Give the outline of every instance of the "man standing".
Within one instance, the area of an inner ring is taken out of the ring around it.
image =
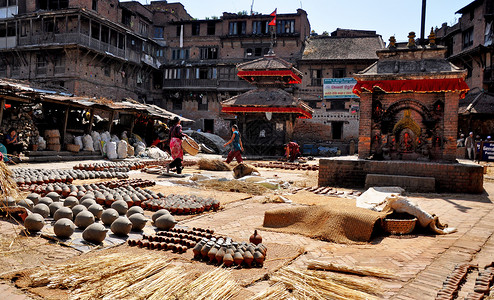
[[[242,142],[239,134],[237,125],[233,125],[232,128],[232,136],[230,140],[226,143],[224,144],[224,148],[225,147],[230,144],[232,144],[234,149],[229,152],[226,161],[227,165],[228,164],[235,158],[239,164],[243,162],[243,160],[241,154],[244,149],[243,148]]]
[[[470,132],[468,137],[465,140],[465,145],[467,152],[468,157],[470,160],[474,160],[475,148],[475,142],[473,136],[473,132]]]

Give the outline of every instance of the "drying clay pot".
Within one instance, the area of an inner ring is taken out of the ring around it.
[[[34,204],[32,200],[25,198],[27,199],[23,199],[18,202],[17,205],[25,208],[30,210],[31,212],[34,207]]]
[[[66,218],[72,220],[73,218],[73,214],[72,210],[68,207],[61,207],[55,212],[53,216],[56,221],[62,218]]]
[[[138,206],[134,206],[132,207],[128,210],[126,215],[128,216],[126,217],[129,217],[134,214],[138,213],[139,214],[144,214],[144,210],[140,207]]]
[[[58,193],[54,192],[50,192],[45,196],[51,198],[54,202],[58,202],[60,199],[60,195]]]
[[[87,208],[88,208],[92,205],[97,203],[96,202],[94,199],[90,198],[87,198],[81,201],[82,206],[83,205]]]
[[[169,215],[163,215],[156,219],[155,222],[154,221],[156,227],[161,230],[168,230],[174,227],[177,222],[175,220],[173,216],[168,214]]]
[[[42,197],[38,202],[38,203],[42,203],[47,205],[48,207],[52,202],[53,204],[53,200],[51,198],[47,197]]]
[[[59,209],[63,207],[63,203],[59,202],[55,202],[49,205],[50,215],[50,216],[54,217],[55,212]]]
[[[169,211],[165,209],[161,209],[159,210],[152,215],[152,221],[155,222],[157,218],[158,218],[164,215],[171,215]]]
[[[135,231],[140,231],[144,228],[146,224],[148,219],[142,214],[138,213],[135,213],[128,217],[132,224],[132,230]]]
[[[72,211],[74,216],[74,221],[75,219],[75,218],[79,213],[83,211],[87,211],[87,208],[84,206],[80,204],[79,204],[72,207]]]
[[[95,221],[94,215],[90,212],[86,210],[87,211],[81,211],[80,214],[79,212],[75,218],[74,224],[79,228],[83,229],[90,225],[94,223]]]
[[[82,236],[84,240],[95,243],[96,244],[100,244],[106,237],[107,230],[102,224],[96,223],[92,223],[94,224],[89,225],[83,232]]]
[[[24,221],[24,225],[26,229],[33,232],[40,231],[44,226],[44,220],[43,216],[37,213],[34,213],[26,217],[26,219]]]
[[[124,215],[126,214],[128,210],[128,206],[126,202],[123,200],[117,200],[111,204],[111,208],[115,209],[120,215]]]
[[[39,201],[41,197],[39,194],[35,193],[32,193],[27,196],[27,199],[30,199],[34,204],[38,204]]]
[[[93,214],[95,218],[100,219],[103,212],[103,210],[102,206],[96,203],[95,203],[88,207],[88,211],[89,211]]]
[[[50,210],[48,206],[48,205],[41,203],[37,203],[33,208],[33,213],[35,213],[39,214],[44,218],[48,217],[50,214]]]
[[[62,218],[55,222],[54,227],[54,233],[58,236],[56,237],[63,238],[63,239],[68,238],[74,233],[75,227],[74,223],[70,220],[66,218]]]
[[[262,236],[259,234],[258,233],[256,229],[253,234],[250,237],[249,241],[254,244],[257,245],[261,243],[262,243]]]
[[[79,204],[79,202],[77,198],[73,196],[68,196],[64,201],[64,206],[72,208],[77,205]]]
[[[115,234],[121,236],[126,236],[131,231],[132,227],[132,223],[127,217],[123,216],[118,218],[111,224],[111,231]]]
[[[119,216],[118,212],[114,209],[113,208],[109,208],[109,209],[104,210],[101,216],[101,220],[105,225],[110,226]]]

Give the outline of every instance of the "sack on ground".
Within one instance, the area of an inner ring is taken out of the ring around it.
[[[117,150],[118,158],[121,159],[127,158],[127,145],[128,145],[126,141],[124,140],[120,140],[118,143]]]
[[[84,148],[85,151],[94,151],[93,141],[90,135],[88,134],[86,135],[84,135],[82,139],[83,140]]]
[[[117,148],[117,144],[114,142],[110,142],[106,143],[106,152],[108,159],[117,159],[118,157],[116,149]]]

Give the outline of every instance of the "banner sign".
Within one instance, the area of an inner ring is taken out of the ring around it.
[[[357,98],[359,97],[352,92],[353,88],[357,82],[354,78],[323,78],[323,99],[346,98]]]
[[[494,161],[494,142],[482,142],[481,149],[481,160],[484,161]]]

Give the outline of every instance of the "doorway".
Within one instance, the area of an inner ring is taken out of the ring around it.
[[[338,140],[342,139],[343,131],[343,122],[331,122],[332,128],[332,136],[333,140]]]
[[[204,119],[204,132],[210,133],[214,133],[214,119]]]

